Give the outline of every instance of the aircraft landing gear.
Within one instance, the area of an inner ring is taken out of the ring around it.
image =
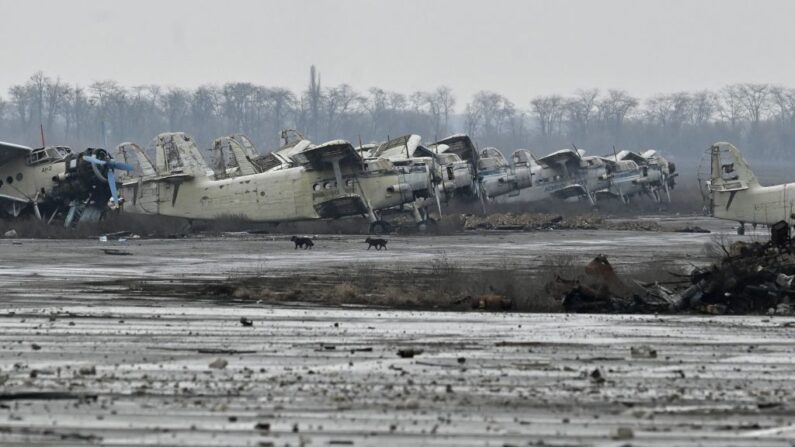
[[[739,226],[738,226],[736,230],[738,235],[742,236],[743,235],[745,234],[745,223],[743,222],[741,222]]]
[[[435,228],[437,224],[436,220],[430,217],[427,217],[427,218],[418,222],[417,223],[417,229],[421,232],[425,232],[429,230],[430,229]]]
[[[377,220],[370,223],[369,228],[369,234],[376,235],[382,235],[390,233],[392,230],[392,225],[385,221],[381,220]]]

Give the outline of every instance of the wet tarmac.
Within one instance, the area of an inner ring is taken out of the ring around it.
[[[266,305],[239,300],[215,301],[133,296],[123,288],[101,287],[95,282],[120,278],[182,281],[255,274],[302,275],[364,263],[390,268],[424,268],[440,255],[469,266],[512,264],[532,267],[549,256],[570,254],[583,259],[606,252],[621,271],[653,258],[667,264],[706,262],[703,245],[720,236],[709,234],[567,231],[532,233],[495,233],[438,237],[393,237],[386,252],[367,251],[361,237],[321,236],[312,251],[295,251],[284,237],[231,235],[223,238],[119,242],[1,240],[0,283],[4,298],[0,303],[0,445],[541,445],[795,445],[795,319],[778,317],[641,316],[402,311],[301,305]],[[695,223],[714,230],[732,231],[728,223],[706,220]],[[106,255],[105,247],[130,252],[127,256]]]

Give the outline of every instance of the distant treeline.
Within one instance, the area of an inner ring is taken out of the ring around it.
[[[6,96],[0,96],[0,140],[39,145],[39,124],[43,124],[48,144],[66,144],[81,149],[88,146],[113,146],[125,140],[147,145],[156,134],[166,131],[184,131],[194,136],[203,147],[208,147],[213,138],[234,133],[246,133],[263,153],[279,146],[280,129],[294,127],[316,143],[341,137],[356,144],[380,141],[407,133],[418,133],[427,141],[464,131],[473,137],[480,147],[495,146],[507,153],[522,147],[541,154],[573,145],[593,153],[610,153],[614,145],[619,149],[657,148],[681,160],[698,160],[709,144],[723,139],[734,143],[752,158],[766,161],[785,160],[795,145],[795,89],[765,84],[736,84],[714,91],[668,93],[641,100],[622,90],[579,90],[571,95],[537,96],[529,104],[518,104],[493,91],[479,91],[463,105],[448,86],[408,94],[386,91],[376,87],[360,92],[349,85],[325,86],[314,66],[310,68],[308,87],[301,92],[240,82],[189,89],[151,85],[126,87],[108,79],[80,87],[37,71],[25,84],[11,86]],[[532,79],[528,79],[528,89],[532,90]]]

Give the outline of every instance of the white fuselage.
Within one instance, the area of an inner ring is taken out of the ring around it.
[[[771,225],[784,220],[789,224],[793,225],[793,214],[795,210],[795,182],[773,186],[752,186],[744,190],[713,192],[711,199],[712,213],[714,217],[746,223],[753,224]]]
[[[358,195],[374,209],[381,209],[399,205],[406,201],[405,192],[393,186],[402,183],[399,174],[366,173],[356,175],[343,169],[344,186],[338,191],[334,176],[324,170],[314,171],[300,166],[239,177],[216,180],[211,177],[190,178],[183,181],[166,179],[162,176],[129,180],[123,184],[121,192],[125,200],[124,211],[142,214],[155,214],[178,217],[201,219],[211,219],[227,216],[236,216],[254,221],[273,222],[319,219],[318,205],[345,195]]]

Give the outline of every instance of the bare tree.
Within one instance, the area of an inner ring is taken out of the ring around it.
[[[795,119],[795,89],[787,88],[780,86],[774,86],[770,88],[770,93],[772,100],[773,109],[775,110],[775,115],[781,123],[792,123]]]
[[[351,86],[347,84],[342,85],[329,89],[325,95],[324,107],[326,123],[326,135],[330,137],[334,135],[340,125],[340,121],[348,116],[348,114],[355,111],[356,104],[361,102],[361,98],[359,94],[355,92]]]
[[[741,103],[749,117],[753,126],[757,127],[763,115],[768,111],[770,104],[769,85],[765,84],[755,84],[747,83],[739,85],[740,99]]]
[[[695,126],[701,126],[706,123],[710,122],[713,118],[717,110],[717,95],[708,91],[702,91],[691,94],[691,124]]]
[[[439,137],[450,132],[449,118],[454,111],[456,100],[450,88],[446,86],[440,86],[433,92],[426,96],[433,122],[434,136]]]
[[[161,106],[168,120],[168,127],[171,129],[182,129],[185,127],[183,121],[188,115],[190,108],[190,93],[186,90],[172,87],[168,89],[164,95],[160,98]]]
[[[505,97],[497,93],[488,91],[480,91],[475,94],[472,101],[468,106],[467,118],[469,127],[481,133],[484,138],[492,144],[497,144],[503,129],[509,128],[510,122],[516,112],[514,104]]]
[[[587,136],[593,117],[597,112],[597,100],[599,93],[599,89],[590,89],[586,90],[578,90],[575,97],[565,102],[564,106],[566,115],[574,134],[579,139]]]
[[[740,87],[737,85],[729,85],[720,90],[719,97],[719,113],[722,118],[730,124],[731,129],[736,129],[740,121],[742,121],[745,117],[745,110],[742,101],[742,93]]]
[[[191,121],[198,135],[196,136],[206,141],[221,135],[213,134],[219,126],[219,121],[222,121],[221,110],[222,95],[217,86],[205,85],[199,87],[193,92],[190,111]]]
[[[691,104],[689,95],[683,92],[671,94],[655,96],[646,101],[646,114],[653,120],[657,121],[664,130],[673,131],[677,131],[688,121],[691,114]]]
[[[621,90],[608,90],[608,95],[600,100],[598,104],[599,113],[601,121],[605,129],[609,130],[612,134],[612,138],[617,142],[621,139],[624,122],[628,114],[638,106],[638,99]]]
[[[560,127],[564,111],[564,101],[562,96],[555,95],[549,96],[540,96],[533,99],[531,103],[537,119],[542,137],[546,143],[550,138]]]
[[[224,112],[231,121],[234,132],[248,132],[249,116],[252,108],[253,98],[256,88],[252,83],[229,83],[224,85],[222,89],[223,105]]]

